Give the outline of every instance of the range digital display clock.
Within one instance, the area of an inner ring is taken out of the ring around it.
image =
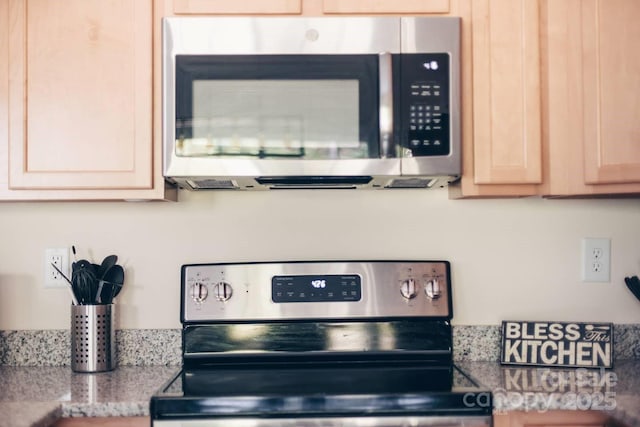
[[[276,303],[317,302],[343,302],[360,301],[362,297],[362,288],[361,277],[358,275],[299,275],[295,276],[274,276],[272,279],[272,301]]]

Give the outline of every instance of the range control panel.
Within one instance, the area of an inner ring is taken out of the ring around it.
[[[451,319],[451,298],[450,265],[445,261],[388,261],[324,262],[277,262],[183,265],[182,270],[182,308],[181,318],[184,323],[201,322],[305,319],[354,319],[392,317],[430,317]]]
[[[362,293],[361,277],[357,275],[292,275],[290,276],[274,276],[272,279],[272,302],[277,303],[300,302],[333,302],[360,301]]]

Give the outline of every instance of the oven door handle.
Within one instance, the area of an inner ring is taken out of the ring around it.
[[[393,143],[393,129],[394,125],[393,121],[393,77],[392,54],[388,52],[379,53],[379,106],[380,158],[386,158],[390,156],[395,157],[392,151]]]

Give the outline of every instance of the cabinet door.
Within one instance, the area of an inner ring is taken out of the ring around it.
[[[517,411],[497,413],[494,414],[494,427],[604,427],[609,424],[611,420],[606,414],[596,411],[551,410],[546,412],[538,412],[534,411],[522,412]]]
[[[218,0],[173,0],[174,8],[174,13],[179,14],[300,14],[302,11],[302,0],[244,0],[240,1]]]
[[[448,13],[450,7],[449,0],[379,0],[375,1],[367,0],[323,0],[323,12],[329,14],[364,14],[387,13],[419,14],[428,13]]]
[[[65,418],[61,419],[54,424],[54,427],[79,427],[83,426],[106,427],[148,427],[151,423],[149,416],[145,417],[91,417],[69,418]]]
[[[585,131],[584,139],[585,149],[585,180],[587,184],[596,184],[640,182],[640,57],[637,53],[640,39],[640,3],[636,0],[584,0],[582,4],[583,66],[584,111]]]
[[[474,176],[476,184],[538,184],[542,182],[542,154],[540,93],[539,2],[535,0],[473,0],[473,83],[474,103],[473,107],[474,125]]]
[[[462,74],[463,136],[463,173],[460,182],[449,187],[450,198],[481,197],[510,197],[535,195],[539,193],[542,176],[541,102],[540,89],[539,0],[472,0],[470,20],[463,20],[463,70]]]
[[[13,189],[152,189],[153,142],[152,137],[152,6],[150,0],[67,0],[63,3],[53,0],[9,0],[9,186]]]
[[[640,35],[640,27],[636,24],[640,16],[640,2],[632,0],[546,0],[544,4],[546,17],[546,41],[548,56],[545,84],[545,96],[549,98],[546,110],[550,166],[550,185],[547,192],[552,195],[575,195],[640,193],[640,96],[640,57],[634,55]]]
[[[8,187],[8,137],[9,133],[8,110],[9,101],[8,78],[8,53],[9,49],[7,28],[9,24],[8,15],[8,2],[5,0],[0,0],[0,194],[2,189]]]

